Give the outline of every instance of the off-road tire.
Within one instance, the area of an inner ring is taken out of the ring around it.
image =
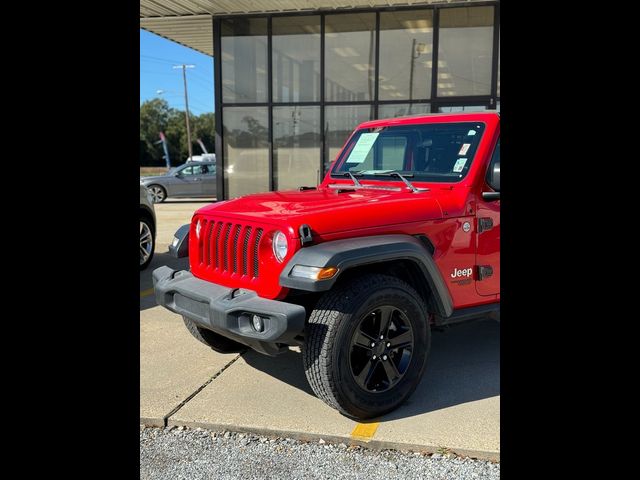
[[[366,274],[336,287],[322,296],[310,316],[306,331],[306,339],[302,349],[304,368],[309,383],[316,395],[326,403],[350,418],[363,419],[378,417],[398,407],[414,392],[424,373],[431,340],[428,310],[423,299],[409,284],[395,277],[379,274]],[[411,360],[403,376],[396,385],[383,392],[368,392],[360,388],[353,377],[349,361],[350,342],[360,319],[377,307],[390,305],[404,312],[412,326],[414,342]]]
[[[215,351],[221,353],[238,353],[243,351],[247,348],[241,344],[216,333],[210,330],[197,326],[197,324],[188,318],[183,316],[183,318],[185,325],[194,338],[213,349]]]

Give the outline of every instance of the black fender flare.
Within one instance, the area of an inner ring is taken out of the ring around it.
[[[450,316],[453,312],[453,304],[450,294],[437,266],[430,253],[418,239],[410,235],[400,234],[391,234],[331,241],[303,248],[295,253],[286,265],[280,275],[280,285],[288,288],[312,292],[320,292],[330,290],[341,274],[350,268],[392,260],[406,259],[415,263],[419,268],[433,295],[434,303],[437,309],[437,314],[445,318]],[[295,265],[302,265],[316,267],[338,267],[338,274],[329,279],[319,280],[290,276]]]

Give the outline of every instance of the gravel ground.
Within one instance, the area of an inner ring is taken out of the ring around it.
[[[500,465],[490,462],[437,454],[425,455],[418,453],[391,451],[379,451],[342,444],[336,445],[322,442],[306,443],[290,439],[270,438],[248,434],[176,428],[145,428],[141,425],[140,436],[140,479],[324,479],[328,478],[385,479],[500,479]]]

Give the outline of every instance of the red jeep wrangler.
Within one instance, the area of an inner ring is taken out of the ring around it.
[[[318,397],[350,418],[367,418],[381,415],[401,405],[416,388],[424,372],[430,347],[430,327],[489,316],[499,319],[500,199],[499,114],[495,112],[425,115],[363,122],[352,134],[318,187],[302,187],[298,190],[255,194],[202,207],[194,214],[191,224],[179,228],[170,250],[174,256],[189,256],[190,271],[175,271],[165,265],[152,272],[157,303],[181,315],[192,335],[218,352],[240,351],[245,345],[272,356],[292,346],[301,346],[307,379]]]

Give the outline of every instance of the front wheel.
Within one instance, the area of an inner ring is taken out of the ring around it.
[[[320,299],[309,319],[303,354],[304,367],[307,378],[316,395],[329,405],[351,418],[362,419],[377,417],[398,407],[414,392],[423,375],[430,346],[429,316],[424,301],[412,287],[398,278],[379,274],[367,274],[335,288]]]

